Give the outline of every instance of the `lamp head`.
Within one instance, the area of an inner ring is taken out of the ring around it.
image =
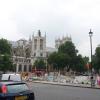
[[[93,33],[90,28],[89,36],[92,36]]]

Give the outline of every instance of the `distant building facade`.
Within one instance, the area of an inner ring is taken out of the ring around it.
[[[28,39],[30,40],[21,39],[17,41],[10,41],[10,42],[12,46],[12,55],[13,63],[15,67],[15,71],[18,72],[31,72],[35,61],[39,59],[43,59],[45,62],[46,63],[47,63],[47,59],[50,54],[54,52],[58,52],[57,51],[60,45],[66,42],[67,41],[72,41],[71,37],[64,37],[60,39],[61,38],[56,39],[55,42],[55,48],[49,47],[46,46],[46,33],[43,37],[40,30],[38,30],[37,35],[34,35],[34,34]]]
[[[45,60],[46,60],[46,35],[44,36],[42,36],[40,30],[38,32],[38,36],[34,36],[33,34],[32,40],[32,44],[31,48],[32,46],[31,51],[31,57],[33,61],[32,60],[33,64],[35,60],[41,58]]]
[[[70,37],[66,36],[66,37],[59,38],[55,40],[55,48],[58,49],[60,45],[64,44],[66,41],[72,41],[71,36]]]
[[[43,35],[42,37],[41,32],[39,29],[38,32],[36,36],[35,37],[33,33],[33,36],[28,39],[30,40],[21,39],[15,42],[10,42],[12,45],[12,51],[13,59],[13,63],[15,67],[16,72],[30,72],[32,69],[34,62],[38,59],[42,59],[46,62],[47,62],[47,58],[49,55],[50,54],[55,51],[56,51],[54,48],[46,47],[46,33],[44,37]]]

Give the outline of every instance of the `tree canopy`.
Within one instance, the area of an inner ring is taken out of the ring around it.
[[[13,70],[12,58],[11,60],[12,57],[11,56],[11,46],[6,39],[0,39],[0,70],[4,72]]]
[[[11,46],[6,39],[0,39],[0,54],[9,54],[10,56],[11,52]]]
[[[67,54],[71,57],[75,57],[77,55],[78,49],[77,51],[74,45],[71,41],[68,41],[63,44],[58,48],[58,52],[63,52],[61,53]]]
[[[97,48],[96,46],[95,54],[94,54],[92,59],[93,63],[93,66],[92,67],[98,72],[100,69],[100,46],[98,46]]]
[[[58,52],[55,52],[51,54],[48,58],[48,63],[54,66],[53,67],[53,68],[60,69],[65,69],[63,68],[72,69],[74,71],[76,71],[80,72],[85,71],[85,67],[84,67],[87,62],[87,59],[82,57],[79,53],[79,56],[78,53],[77,55],[78,51],[75,47],[73,43],[70,41],[68,41],[63,44],[58,48]]]
[[[39,59],[34,62],[34,67],[35,65],[36,69],[45,69],[46,67],[46,63],[43,61],[45,60]]]

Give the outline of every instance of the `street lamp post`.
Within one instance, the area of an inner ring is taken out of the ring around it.
[[[92,39],[93,31],[92,33],[91,28],[89,34],[90,39],[90,43],[91,53],[91,67],[90,65],[91,69],[91,87],[93,87],[93,76],[92,67],[93,69],[92,62]]]

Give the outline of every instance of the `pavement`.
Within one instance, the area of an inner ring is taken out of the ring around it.
[[[91,85],[87,84],[80,84],[68,83],[64,83],[54,82],[46,81],[42,81],[34,80],[36,81],[32,81],[30,82],[37,83],[48,84],[53,85],[66,86],[77,87],[86,88],[99,89],[100,89],[100,86],[96,85],[95,87],[91,87]]]

